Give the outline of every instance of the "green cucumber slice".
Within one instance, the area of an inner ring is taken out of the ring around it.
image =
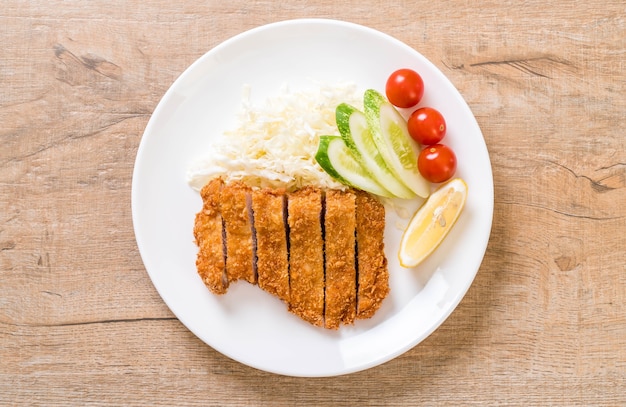
[[[336,123],[342,138],[349,149],[355,158],[370,175],[375,180],[393,195],[397,197],[408,199],[415,197],[415,194],[396,178],[389,169],[382,155],[380,154],[374,141],[365,116],[361,111],[345,103],[341,103],[336,109]]]
[[[428,197],[430,193],[430,184],[419,172],[417,165],[418,150],[417,146],[408,133],[406,122],[397,110],[389,103],[385,97],[375,90],[370,89],[365,92],[364,97],[365,116],[377,148],[395,177],[416,194],[424,198]]]
[[[342,138],[338,136],[320,136],[320,140],[317,153],[315,157],[317,162],[327,173],[340,182],[351,187],[369,192],[376,195],[387,197],[393,197],[390,193],[371,178],[369,174],[354,157]]]

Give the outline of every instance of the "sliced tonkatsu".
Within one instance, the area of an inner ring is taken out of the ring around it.
[[[204,186],[200,192],[203,202],[203,206],[201,211],[196,216],[194,227],[194,236],[199,249],[197,255],[196,264],[198,272],[203,281],[210,291],[216,294],[223,294],[227,291],[228,285],[228,279],[226,275],[226,256],[224,248],[223,233],[223,222],[219,202],[219,198],[223,183],[221,179],[214,179]]]
[[[383,300],[389,293],[389,276],[387,266],[387,260],[384,253],[385,208],[374,196],[362,191],[356,191],[356,244],[358,269],[357,288],[357,318],[362,319],[371,318],[380,307]]]
[[[251,197],[251,189],[240,180],[224,185],[221,191],[219,202],[224,225],[226,253],[226,270],[227,278],[231,282],[243,279],[251,283],[256,283],[256,268],[253,251],[252,218],[249,204]]]
[[[356,311],[356,274],[355,251],[356,195],[350,190],[345,191],[329,190],[325,196],[324,230],[325,234],[325,279],[326,283],[325,294],[325,328],[337,329],[340,324],[350,324],[354,322]]]
[[[290,247],[289,257],[290,265],[290,296],[289,310],[311,324],[323,327],[324,317],[324,244],[322,232],[322,203],[323,193],[319,188],[306,187],[288,195],[288,219]]]
[[[286,214],[286,196],[284,190],[261,189],[252,192],[252,210],[254,221],[254,230],[256,238],[256,255],[258,282],[260,288],[276,296],[289,304],[289,259],[287,233],[285,218]]]
[[[224,294],[231,283],[241,280],[254,284],[285,302],[289,311],[313,325],[333,329],[374,315],[389,292],[389,277],[384,249],[385,209],[379,201],[368,193],[351,190],[324,190],[310,186],[288,193],[282,189],[253,189],[241,182],[224,183],[221,179],[213,179],[201,191],[203,206],[195,220],[194,235],[199,249],[196,262],[198,272],[208,289],[215,294]]]

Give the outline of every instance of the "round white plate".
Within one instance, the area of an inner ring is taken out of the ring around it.
[[[333,376],[367,369],[392,359],[418,344],[438,327],[456,307],[470,286],[482,261],[490,233],[493,209],[493,182],[489,157],[482,134],[472,113],[458,91],[436,67],[414,49],[387,35],[363,26],[333,20],[305,19],[270,24],[240,34],[215,47],[190,66],[175,82],[163,97],[150,119],[138,149],[132,184],[132,214],[137,242],[145,266],[154,285],[170,309],[185,326],[207,344],[232,359],[261,370],[292,376]],[[415,269],[403,269],[397,262],[397,248],[402,232],[398,226],[408,221],[398,218],[396,211],[388,210],[385,247],[389,264],[391,292],[375,316],[333,331],[312,326],[289,313],[282,302],[245,281],[233,284],[224,296],[209,293],[196,272],[195,261],[197,250],[193,238],[194,217],[202,205],[200,196],[186,184],[186,171],[194,160],[206,155],[213,138],[234,127],[244,84],[251,85],[253,103],[278,93],[282,85],[309,87],[312,79],[332,83],[349,81],[364,89],[373,88],[383,92],[387,76],[397,68],[412,67],[422,75],[427,90],[421,104],[438,108],[447,120],[448,133],[444,141],[456,151],[459,165],[457,175],[465,179],[469,187],[469,194],[464,211],[450,234],[433,255]]]

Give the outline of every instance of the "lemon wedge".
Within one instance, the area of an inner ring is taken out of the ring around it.
[[[434,192],[430,196],[420,208],[416,211],[402,237],[398,254],[400,264],[404,267],[412,267],[416,266],[432,253],[440,244],[455,224],[464,207],[468,192],[468,186],[462,178],[455,178],[442,185]]]

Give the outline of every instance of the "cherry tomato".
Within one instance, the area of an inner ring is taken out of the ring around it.
[[[456,156],[452,149],[445,145],[441,144],[437,144],[426,147],[422,150],[418,157],[418,168],[423,177],[429,181],[435,183],[443,182],[451,178],[454,174],[456,172],[457,162]]]
[[[444,137],[446,133],[446,123],[444,118],[440,112],[433,108],[427,107],[423,107],[414,111],[409,117],[407,125],[410,136],[416,141],[423,145],[431,145],[439,143]]]
[[[399,69],[392,73],[389,77],[386,83],[386,96],[392,105],[402,108],[408,108],[417,105],[423,96],[424,90],[424,85],[421,76],[416,72],[410,69]]]

